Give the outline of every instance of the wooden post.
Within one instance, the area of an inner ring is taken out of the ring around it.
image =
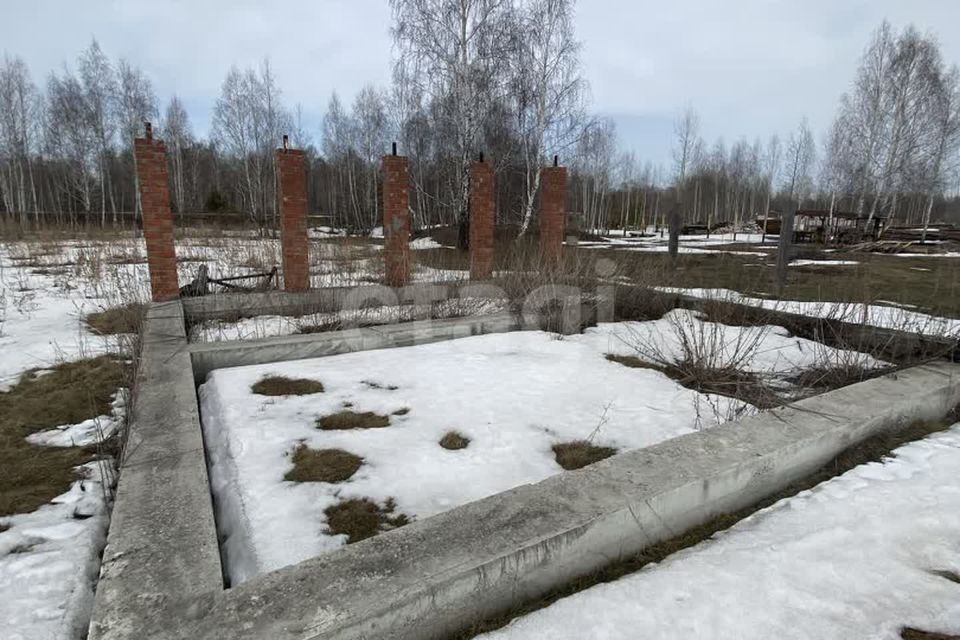
[[[787,282],[788,269],[792,254],[793,236],[795,213],[793,210],[789,210],[781,217],[781,225],[778,246],[778,252],[776,272],[776,289],[778,297],[782,296]]]

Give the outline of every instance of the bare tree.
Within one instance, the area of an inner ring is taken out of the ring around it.
[[[124,143],[129,145],[129,156],[131,160],[134,185],[135,216],[139,218],[142,214],[138,177],[134,149],[134,140],[142,130],[144,121],[152,121],[156,119],[157,111],[156,99],[151,83],[140,70],[121,59],[118,66],[118,84],[119,94],[116,102],[117,116]]]
[[[796,203],[797,208],[801,207],[803,199],[812,188],[812,172],[816,157],[816,144],[806,118],[804,118],[798,127],[790,136],[786,151],[785,182],[784,187],[791,201]]]
[[[241,176],[239,193],[251,219],[264,228],[268,214],[276,213],[273,152],[284,134],[292,126],[289,114],[280,104],[280,91],[276,84],[269,61],[265,60],[258,70],[248,69],[242,72],[234,66],[229,72],[221,88],[221,95],[214,108],[213,135],[224,150],[236,159]]]
[[[107,201],[109,199],[114,224],[116,220],[116,205],[110,181],[109,160],[115,134],[114,109],[113,105],[117,92],[115,75],[109,61],[94,38],[89,47],[80,57],[79,69],[82,82],[87,119],[97,146],[97,169],[100,188],[101,224],[105,224]]]
[[[678,189],[682,189],[685,183],[688,170],[695,161],[701,146],[699,134],[700,119],[697,113],[692,107],[688,107],[674,123],[675,140],[673,154],[676,176],[676,184]]]
[[[25,222],[28,212],[38,213],[38,202],[33,170],[32,155],[34,149],[36,124],[39,118],[40,98],[23,59],[4,56],[3,64],[0,68],[0,190],[6,210],[19,212],[21,222]]]
[[[582,77],[579,56],[581,45],[575,38],[573,24],[574,0],[532,0],[523,9],[519,18],[518,51],[515,61],[512,93],[516,102],[518,132],[525,171],[525,187],[520,237],[526,233],[531,221],[536,197],[540,186],[541,170],[550,155],[563,153],[574,145],[582,133],[585,122],[585,82]]]
[[[442,126],[454,134],[453,147],[458,168],[454,178],[454,206],[460,222],[465,224],[469,201],[469,170],[472,157],[477,151],[487,119],[503,92],[512,41],[509,36],[511,8],[509,0],[391,0],[394,17],[393,34],[396,48],[395,79],[411,88],[405,95],[415,95],[438,106],[437,116]],[[461,232],[461,240],[465,244],[466,234]]]
[[[960,70],[953,66],[937,79],[931,102],[931,116],[932,126],[929,131],[932,139],[926,194],[926,205],[923,216],[923,233],[922,240],[925,241],[930,223],[935,198],[943,193],[947,185],[948,176],[956,171],[958,164],[958,150],[960,150]]]
[[[163,125],[163,134],[170,151],[171,176],[173,199],[177,212],[182,214],[185,210],[186,194],[184,171],[186,149],[193,145],[193,139],[188,114],[181,100],[175,94],[170,100],[166,109]]]

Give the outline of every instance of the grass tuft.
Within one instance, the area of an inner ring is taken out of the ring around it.
[[[297,379],[280,376],[268,376],[253,384],[250,390],[255,394],[267,396],[286,396],[293,395],[300,396],[325,392],[322,382],[308,379]]]
[[[327,533],[333,535],[347,535],[347,544],[352,544],[374,536],[379,533],[403,526],[410,522],[409,517],[402,513],[394,515],[396,508],[395,501],[390,497],[382,507],[369,498],[354,498],[345,500],[337,504],[329,507],[324,512],[327,518],[328,529]]]
[[[567,443],[556,444],[552,447],[557,463],[566,470],[577,470],[605,459],[617,453],[617,449],[609,447],[598,447],[586,441],[576,441]]]
[[[286,473],[285,480],[295,482],[316,482],[339,483],[344,482],[352,477],[360,469],[364,459],[341,449],[312,449],[302,444],[294,449],[291,457],[294,467]]]
[[[395,385],[385,385],[375,381],[365,380],[361,382],[370,389],[381,390],[394,391],[398,389],[399,387]]]
[[[100,335],[134,334],[139,333],[146,313],[146,306],[137,302],[125,305],[119,306],[88,314],[85,318],[86,324],[96,333]]]
[[[372,412],[356,412],[348,410],[344,410],[339,412],[322,417],[317,420],[317,427],[323,430],[342,430],[365,429],[373,429],[390,427],[390,417]]]
[[[460,450],[466,448],[471,442],[469,438],[455,431],[450,431],[443,436],[439,442],[440,446],[448,450]]]

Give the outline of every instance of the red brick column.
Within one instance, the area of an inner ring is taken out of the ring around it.
[[[280,216],[282,263],[284,287],[285,291],[303,291],[309,289],[309,245],[306,226],[307,208],[305,159],[303,150],[281,148],[276,150],[276,162],[278,178],[278,204]]]
[[[153,302],[167,301],[179,298],[179,290],[174,241],[174,228],[170,206],[168,168],[164,143],[153,139],[151,126],[147,122],[145,138],[135,138],[134,149],[143,220],[143,226]]]
[[[557,262],[562,258],[567,197],[566,168],[554,166],[542,169],[541,177],[540,230],[540,240],[541,254],[545,260]]]
[[[408,284],[410,276],[410,258],[409,239],[410,233],[408,160],[405,156],[388,155],[383,158],[383,207],[384,217],[383,222],[385,242],[385,281],[388,286],[399,287]]]
[[[469,237],[470,257],[470,278],[476,280],[489,279],[492,275],[495,212],[494,208],[494,175],[492,165],[482,161],[473,163],[471,171],[470,190],[471,188]]]

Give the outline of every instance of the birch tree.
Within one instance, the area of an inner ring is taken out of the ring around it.
[[[181,100],[175,94],[170,100],[166,109],[162,127],[165,140],[170,152],[171,179],[173,199],[177,212],[182,214],[185,210],[186,197],[185,165],[185,152],[193,143],[193,137],[187,112]]]
[[[135,216],[138,220],[142,214],[139,185],[134,147],[134,139],[140,135],[145,121],[155,121],[157,113],[156,97],[151,83],[141,70],[121,59],[118,65],[118,97],[115,104],[120,130],[125,145],[129,145],[128,151],[131,162],[134,187]]]
[[[107,200],[109,200],[114,223],[116,223],[116,204],[113,194],[109,171],[109,159],[115,134],[114,109],[113,105],[117,92],[115,75],[108,59],[94,38],[89,47],[80,57],[79,70],[84,92],[87,120],[97,147],[97,171],[100,188],[101,224],[105,224],[106,220]]]
[[[469,204],[469,170],[473,155],[477,152],[488,115],[504,91],[504,69],[508,66],[511,44],[509,19],[511,15],[509,0],[389,0],[394,16],[393,34],[396,52],[395,77],[428,102],[432,102],[439,107],[436,115],[442,120],[440,126],[453,132],[453,146],[457,168],[454,181],[454,204],[458,220],[465,223]]]
[[[536,197],[540,187],[541,169],[551,156],[564,153],[575,144],[582,132],[585,121],[585,82],[582,77],[579,57],[581,46],[575,37],[573,25],[574,0],[532,0],[520,10],[519,28],[512,94],[516,102],[516,115],[524,169],[525,187],[520,237],[525,235],[532,219]]]

